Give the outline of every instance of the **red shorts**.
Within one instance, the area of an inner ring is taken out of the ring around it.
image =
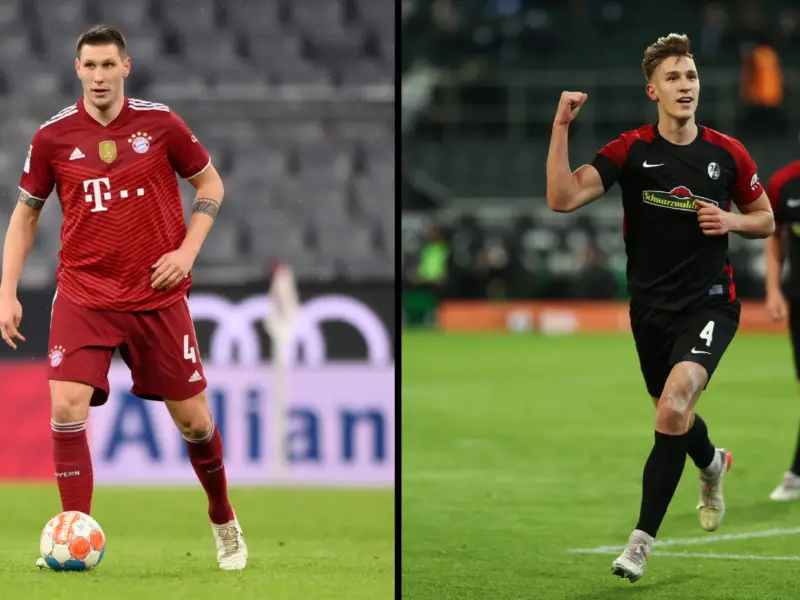
[[[205,390],[207,384],[198,350],[194,327],[187,301],[183,300],[161,310],[138,312],[121,312],[90,309],[76,304],[57,294],[53,303],[49,341],[49,356],[48,379],[53,380],[82,382],[96,388],[91,401],[92,407],[106,403],[109,393],[108,374],[113,353],[118,348],[122,358],[131,370],[133,385],[131,392],[141,398],[151,400],[185,400]]]

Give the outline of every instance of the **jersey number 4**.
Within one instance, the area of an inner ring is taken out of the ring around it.
[[[701,339],[705,340],[707,347],[710,347],[713,338],[714,326],[714,321],[709,321],[705,326],[699,335]]]
[[[198,362],[197,361],[195,349],[191,344],[190,339],[190,335],[186,334],[183,339],[184,353],[184,357],[186,360],[190,360],[194,363]]]

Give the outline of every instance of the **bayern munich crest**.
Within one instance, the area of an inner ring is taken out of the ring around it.
[[[145,132],[137,132],[128,139],[128,142],[131,143],[132,149],[139,154],[144,154],[149,150],[152,137]]]
[[[51,367],[58,367],[62,363],[65,351],[63,346],[58,345],[53,348],[50,352],[49,356],[50,362]]]

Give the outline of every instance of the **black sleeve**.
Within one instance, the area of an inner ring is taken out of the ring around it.
[[[604,187],[604,191],[608,191],[619,178],[623,166],[627,158],[627,147],[624,139],[620,137],[606,144],[597,154],[591,164],[596,168],[600,175]]]
[[[600,175],[606,193],[611,188],[618,179],[621,170],[614,161],[603,154],[598,153],[590,164],[595,167]]]
[[[773,209],[775,222],[780,225],[786,223],[785,214],[785,200],[782,193],[778,198],[775,204]]]

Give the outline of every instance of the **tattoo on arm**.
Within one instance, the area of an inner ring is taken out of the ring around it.
[[[30,208],[35,211],[39,211],[43,208],[45,201],[33,197],[25,191],[21,191],[19,197],[18,202]]]
[[[208,198],[197,198],[194,202],[192,213],[200,213],[208,215],[213,219],[216,218],[220,208],[220,204],[218,201]]]

